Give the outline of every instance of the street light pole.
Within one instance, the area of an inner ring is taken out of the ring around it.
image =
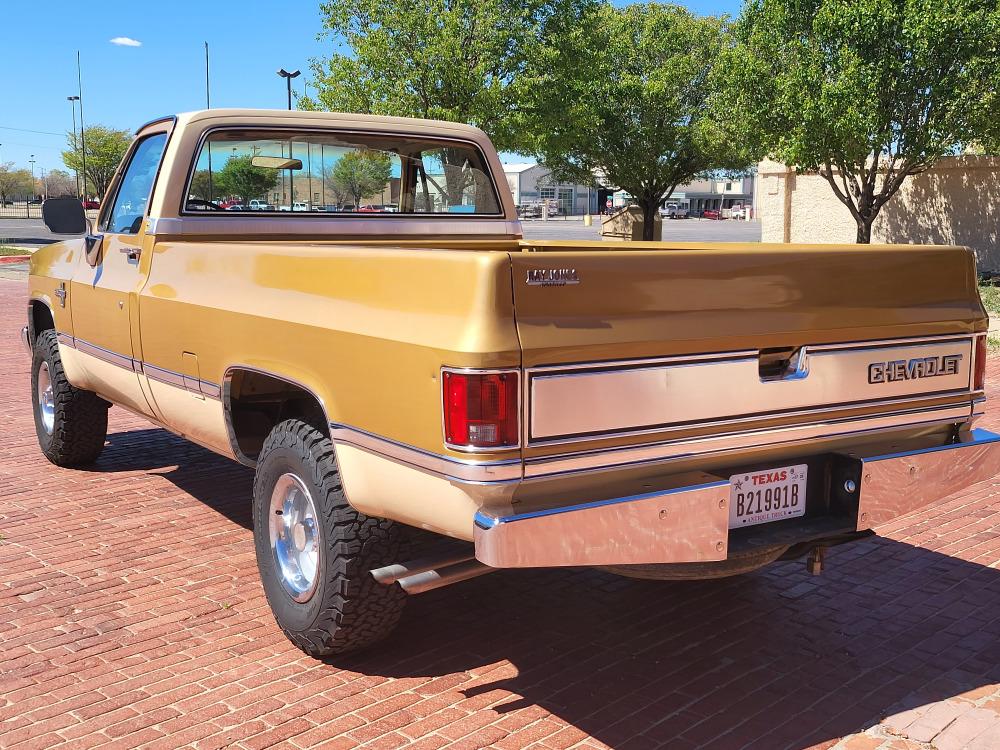
[[[287,102],[288,110],[292,111],[292,97],[291,80],[301,75],[299,69],[289,72],[282,68],[277,71],[277,75],[286,79],[287,87]],[[289,172],[289,207],[290,211],[294,211],[294,203],[293,173],[290,167]],[[289,142],[289,159],[292,159],[292,141],[290,137]]]
[[[77,55],[78,87],[78,94],[80,113],[80,139],[82,170],[82,191],[84,200],[88,199],[87,186],[86,153],[85,136],[84,113],[82,95],[82,73],[79,49]]]
[[[289,72],[282,68],[277,71],[277,74],[281,77],[286,79],[287,87],[287,104],[288,110],[292,110],[292,97],[291,80],[297,77],[302,73],[299,69]]]
[[[67,98],[71,103],[73,126],[73,135],[74,151],[78,153],[79,149],[79,141],[77,140],[76,119],[76,102],[81,98],[78,96],[68,96]],[[79,168],[75,168],[75,172],[77,197],[80,198],[80,175]]]
[[[28,199],[26,199],[26,209],[30,214],[30,200],[34,199],[35,195],[34,170],[35,159],[33,154],[31,154],[29,160],[31,172],[30,195]]]

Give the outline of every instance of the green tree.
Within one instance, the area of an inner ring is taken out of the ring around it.
[[[27,169],[15,169],[13,162],[0,164],[0,204],[17,196],[28,195],[32,189],[31,172]]]
[[[118,166],[125,154],[132,139],[130,132],[126,130],[119,130],[100,125],[91,125],[84,130],[84,141],[86,148],[86,172],[84,168],[79,134],[74,132],[67,135],[68,150],[62,152],[63,163],[69,169],[80,173],[84,189],[84,196],[103,198]]]
[[[200,169],[195,171],[192,177],[190,187],[190,196],[204,200],[211,200],[217,191],[213,189],[211,172],[207,169]]]
[[[336,190],[353,198],[356,207],[360,206],[361,200],[379,193],[385,189],[391,177],[391,162],[388,156],[379,152],[358,150],[349,152],[340,157],[330,170],[329,176]]]
[[[643,239],[653,239],[656,210],[678,186],[710,170],[741,168],[746,165],[729,145],[709,106],[714,80],[711,74],[727,38],[723,19],[697,16],[680,6],[651,3],[617,8],[605,2],[590,8],[579,18],[555,19],[520,86],[525,104],[524,130],[534,135],[530,149],[560,179],[592,184],[596,175],[631,194],[643,213]]]
[[[474,124],[487,132],[501,150],[518,150],[524,142],[521,132],[512,125],[518,104],[514,81],[523,72],[531,49],[550,17],[570,12],[575,3],[587,0],[329,0],[320,6],[326,36],[342,46],[327,58],[314,59],[311,66],[318,96],[299,100],[303,108],[437,119]]]
[[[858,243],[870,242],[872,224],[879,212],[909,176],[925,170],[939,158],[973,142],[996,143],[1000,108],[1000,6],[993,0],[749,0],[736,27],[736,44],[726,54],[720,108],[734,114],[728,132],[758,156],[767,154],[802,171],[819,172],[855,218]]]
[[[48,197],[76,196],[77,192],[76,184],[74,176],[63,170],[53,169],[48,172],[45,176],[43,182],[45,193]]]
[[[248,206],[251,199],[266,197],[266,192],[272,189],[278,183],[279,175],[277,170],[261,167],[252,166],[250,155],[229,158],[221,170],[213,175],[214,191],[215,196],[235,196],[239,197],[244,206]]]

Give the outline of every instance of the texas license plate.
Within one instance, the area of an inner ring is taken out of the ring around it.
[[[807,465],[802,464],[734,475],[730,476],[731,498],[729,516],[729,529],[760,524],[805,515]]]

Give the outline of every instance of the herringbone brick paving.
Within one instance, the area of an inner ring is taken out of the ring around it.
[[[756,574],[715,582],[665,583],[631,581],[594,571],[504,571],[411,599],[396,636],[369,654],[323,663],[311,660],[289,645],[271,620],[257,577],[250,526],[250,472],[113,408],[109,446],[94,468],[71,472],[48,465],[36,447],[29,405],[28,362],[15,337],[24,319],[25,284],[0,280],[0,717],[0,748],[356,748],[713,748],[926,748],[1000,749],[1000,487],[990,482],[881,529],[880,536],[829,552],[827,573],[812,579],[800,563],[782,563]],[[1000,360],[989,364],[991,392],[1000,384]],[[993,408],[986,425],[1000,423]]]

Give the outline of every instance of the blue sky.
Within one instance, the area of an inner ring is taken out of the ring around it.
[[[113,0],[52,0],[3,0],[0,52],[0,161],[27,167],[30,153],[35,155],[37,169],[63,168],[59,154],[65,147],[65,133],[72,128],[69,96],[76,94],[76,50],[81,50],[86,122],[134,130],[139,124],[162,115],[204,107],[204,41],[210,42],[212,107],[284,108],[286,104],[285,82],[274,73],[279,68],[303,70],[303,75],[294,81],[297,93],[308,80],[309,59],[329,53],[333,43],[316,39],[321,29],[318,0],[254,0],[153,3]],[[697,13],[738,13],[740,0],[683,2]],[[141,46],[111,43],[112,39],[123,37],[140,42]]]

